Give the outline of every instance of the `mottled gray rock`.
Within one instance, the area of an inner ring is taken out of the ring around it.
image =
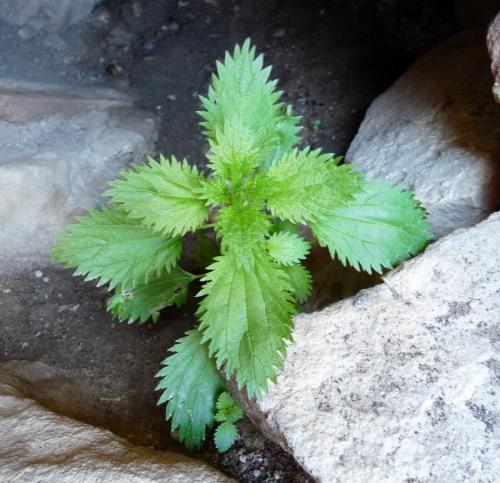
[[[62,30],[76,23],[86,17],[99,2],[99,0],[2,0],[0,3],[0,19],[16,26],[27,28],[36,32],[40,30],[53,31]]]
[[[487,45],[491,60],[491,68],[494,79],[493,92],[497,102],[500,102],[500,11],[493,20],[488,28],[487,41]]]
[[[53,413],[44,408],[24,394],[21,383],[0,370],[0,464],[0,480],[7,482],[70,483],[81,482],[170,482],[189,483],[193,482],[208,483],[233,481],[205,464],[177,453],[156,451],[147,448],[134,446],[108,431],[93,427]]]
[[[388,90],[376,99],[370,107],[360,128],[346,155],[346,161],[355,164],[370,177],[382,177],[412,190],[428,210],[433,232],[440,237],[456,229],[474,225],[496,210],[500,204],[500,168],[498,156],[500,132],[500,107],[492,100],[490,64],[483,32],[466,32],[445,42],[421,58]]]
[[[296,317],[295,341],[290,345],[284,370],[265,398],[258,403],[245,401],[254,421],[276,441],[291,451],[299,463],[314,477],[323,482],[496,482],[500,481],[500,301],[500,212],[474,227],[457,231],[433,244],[421,255],[386,275],[383,283],[318,312]]]
[[[4,266],[20,262],[24,264],[37,263],[45,260],[57,234],[63,231],[65,224],[86,209],[99,203],[107,181],[114,177],[132,161],[142,161],[146,153],[151,152],[156,136],[156,125],[151,115],[133,108],[131,98],[109,89],[86,89],[0,81],[0,247],[0,263]]]

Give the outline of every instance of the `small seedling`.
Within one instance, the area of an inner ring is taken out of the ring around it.
[[[215,420],[218,424],[214,434],[214,441],[218,451],[222,453],[227,451],[232,446],[238,435],[238,431],[235,424],[238,421],[243,418],[244,414],[240,407],[236,403],[232,397],[228,392],[222,392],[216,402],[216,407],[217,411],[215,415]]]
[[[218,64],[206,97],[202,97],[201,123],[209,144],[207,176],[185,161],[161,157],[135,166],[109,185],[109,204],[82,217],[63,235],[54,250],[54,259],[100,285],[106,284],[114,291],[107,308],[119,320],[142,323],[157,320],[161,309],[185,302],[190,282],[199,277],[203,283],[197,315],[200,324],[175,343],[157,376],[162,395],[158,403],[166,403],[166,416],[187,448],[197,448],[205,438],[206,429],[218,423],[214,438],[219,451],[226,451],[237,436],[235,421],[243,415],[227,393],[224,378],[234,378],[239,388],[260,399],[283,366],[287,344],[291,340],[296,304],[304,302],[311,293],[311,275],[302,263],[309,253],[311,242],[303,236],[306,225],[316,240],[342,262],[360,270],[380,272],[421,251],[431,237],[423,210],[410,193],[381,181],[369,181],[349,165],[342,165],[340,157],[307,148],[299,149],[300,120],[281,99],[282,93],[276,90],[277,81],[269,81],[270,71],[248,40]],[[196,230],[199,242],[208,246],[198,259],[211,261],[204,276],[191,274],[179,266],[183,236]],[[202,235],[205,230],[215,230],[217,257],[209,236]]]

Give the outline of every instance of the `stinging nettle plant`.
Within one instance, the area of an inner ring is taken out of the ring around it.
[[[291,107],[279,101],[283,93],[276,90],[277,80],[269,81],[270,67],[263,67],[263,58],[247,40],[218,63],[206,98],[202,97],[201,123],[209,144],[207,177],[185,161],[162,157],[135,166],[109,185],[109,204],[78,219],[54,247],[54,259],[100,285],[107,284],[114,293],[108,303],[108,310],[121,321],[157,321],[161,309],[174,304],[181,305],[186,299],[190,282],[200,277],[203,284],[197,316],[201,323],[176,342],[159,373],[160,403],[167,403],[166,412],[173,431],[179,429],[179,439],[189,448],[198,447],[215,420],[219,425],[214,435],[218,450],[226,451],[238,435],[234,423],[243,415],[228,393],[221,372],[228,378],[234,377],[240,390],[245,388],[249,397],[261,398],[282,367],[288,342],[291,338],[296,304],[304,302],[311,293],[311,275],[303,264],[311,245],[301,234],[306,224],[316,240],[342,262],[359,270],[380,272],[421,251],[431,238],[423,209],[410,193],[381,181],[369,181],[336,156],[307,148],[298,150],[300,117],[293,116]],[[177,265],[182,251],[182,237],[189,232],[214,228],[220,250],[203,276],[191,274]]]

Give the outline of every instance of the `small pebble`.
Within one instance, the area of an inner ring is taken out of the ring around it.
[[[134,16],[138,18],[141,17],[142,11],[142,7],[140,3],[138,2],[133,2],[132,5],[132,11]]]
[[[43,277],[42,281],[43,279],[43,283],[44,281],[45,283],[49,282],[49,277]]]
[[[286,32],[287,31],[283,28],[281,28],[274,31],[273,36],[276,38],[281,38],[285,36]]]
[[[179,30],[180,26],[177,22],[173,21],[166,25],[162,25],[161,30],[164,30],[172,32],[176,32]]]
[[[148,51],[150,51],[154,50],[155,46],[154,42],[151,40],[145,40],[142,46],[143,50]]]
[[[97,26],[104,26],[109,24],[111,19],[111,16],[109,12],[105,7],[101,6],[102,7],[97,7],[97,8],[93,13],[91,19],[93,24]]]
[[[36,278],[40,278],[44,276],[42,275],[44,275],[42,271],[38,270],[37,269],[34,273],[34,274]]]
[[[105,71],[108,75],[113,76],[115,76],[119,74],[122,70],[122,69],[119,65],[113,64],[109,64],[105,67]]]
[[[239,457],[239,461],[242,463],[246,463],[247,458],[246,455],[242,455]]]
[[[168,95],[167,98],[168,100],[174,102],[172,101],[176,101],[177,98],[176,95],[172,94]]]
[[[260,477],[261,473],[261,471],[259,470],[254,470],[253,472],[253,476],[257,478]]]
[[[26,342],[23,342],[21,345],[22,348],[26,348],[30,345]]]

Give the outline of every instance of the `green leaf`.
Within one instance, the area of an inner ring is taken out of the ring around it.
[[[300,116],[294,116],[290,104],[284,108],[283,113],[280,119],[277,123],[275,134],[274,149],[269,153],[262,166],[263,170],[267,171],[274,163],[292,150],[299,140],[299,134],[302,128],[299,126]]]
[[[299,235],[287,231],[283,231],[272,234],[267,241],[267,247],[270,255],[276,262],[282,265],[292,265],[307,257],[310,250],[310,244]]]
[[[183,235],[189,231],[197,229],[205,220],[208,216],[208,210],[198,193],[201,188],[203,177],[194,166],[189,165],[186,161],[180,162],[173,157],[169,161],[161,156],[159,162],[149,157],[149,163],[135,165],[133,170],[122,172],[122,179],[111,182],[111,187],[105,194],[111,197],[114,203],[121,204],[131,217],[160,232],[173,235]]]
[[[138,319],[141,324],[151,318],[155,323],[158,319],[160,310],[174,304],[178,306],[182,305],[186,301],[188,285],[194,279],[193,275],[179,268],[174,268],[168,273],[155,277],[147,283],[139,284],[133,288],[127,289],[116,288],[115,294],[108,300],[107,309],[110,313],[121,321],[127,321],[130,323]]]
[[[230,203],[230,182],[226,179],[216,177],[212,177],[201,182],[201,187],[199,191],[199,196],[205,201],[206,205],[214,207],[224,205]]]
[[[225,252],[231,250],[235,256],[238,266],[248,268],[253,266],[253,252],[256,247],[264,246],[266,236],[268,235],[271,224],[263,212],[256,205],[246,205],[239,203],[222,208],[219,212],[216,221],[216,229],[218,236],[222,238],[222,251]]]
[[[219,453],[223,453],[227,451],[235,442],[238,436],[238,432],[236,427],[233,423],[229,422],[224,422],[217,427],[214,436],[214,441],[217,449]]]
[[[225,125],[223,130],[216,129],[214,139],[209,139],[210,150],[207,156],[209,160],[209,166],[216,176],[226,179],[232,179],[233,183],[237,183],[241,178],[250,174],[259,165],[259,161],[262,157],[263,142],[262,137],[263,133],[258,137],[254,132],[242,125],[241,120],[235,120]]]
[[[267,390],[268,380],[275,380],[277,371],[281,369],[286,351],[286,341],[291,340],[292,316],[295,311],[290,285],[283,271],[270,258],[264,251],[254,250],[253,256],[254,262],[252,269],[245,270],[239,266],[236,255],[231,251],[220,257],[209,268],[208,274],[202,279],[205,283],[199,295],[205,297],[199,307],[198,315],[201,319],[200,329],[204,331],[203,341],[209,341],[210,356],[214,355],[219,368],[224,365],[224,370],[229,378],[236,372],[236,380],[240,389],[246,386],[249,397],[260,397]]]
[[[281,268],[286,274],[293,289],[294,297],[297,303],[304,303],[308,299],[312,292],[312,278],[310,273],[304,265],[296,264],[298,265],[285,266]]]
[[[268,190],[268,207],[273,215],[297,223],[305,223],[314,219],[349,201],[354,193],[360,189],[361,181],[361,174],[352,171],[349,165],[337,166],[338,159],[331,154],[323,154],[318,150],[312,151],[307,148],[300,151],[296,149],[281,158],[269,169]]]
[[[216,403],[217,412],[214,419],[218,422],[229,422],[234,423],[243,418],[244,414],[242,410],[234,400],[228,392],[224,392],[220,394],[218,399]]]
[[[289,150],[298,140],[299,118],[292,115],[290,107],[278,101],[283,93],[275,90],[277,82],[269,80],[271,67],[263,68],[263,55],[256,56],[248,38],[241,47],[237,45],[232,55],[226,52],[224,62],[217,62],[217,73],[213,74],[207,97],[200,97],[204,109],[199,113],[203,120],[202,125],[211,145],[212,155],[210,156],[212,168],[220,172],[228,162],[234,161],[240,166],[254,166],[259,163],[270,165],[274,159],[284,151]],[[226,155],[232,151],[236,158]]]
[[[163,368],[156,374],[161,380],[156,389],[164,391],[157,404],[167,403],[166,410],[166,420],[172,418],[171,425],[172,432],[179,428],[179,438],[189,450],[199,447],[205,436],[206,428],[212,425],[214,419],[215,405],[218,394],[225,389],[225,384],[208,352],[207,345],[201,342],[201,333],[196,329],[187,332],[185,337],[179,339],[171,350],[173,353],[162,362]]]
[[[336,255],[344,265],[348,263],[358,270],[362,269],[370,273],[372,269],[381,274],[382,268],[391,268],[401,261],[421,251],[432,237],[428,230],[429,224],[425,218],[425,212],[414,198],[412,194],[398,187],[394,187],[382,182],[365,182],[362,191],[358,192],[351,201],[310,224],[311,229],[322,246],[327,246],[332,256]]]
[[[176,263],[180,255],[182,246],[180,239],[156,233],[134,220],[118,209],[103,206],[101,211],[90,210],[88,216],[78,218],[78,224],[69,225],[67,233],[59,237],[59,241],[53,250],[53,259],[69,268],[76,268],[75,275],[86,275],[85,281],[99,279],[99,286],[109,282],[111,289],[118,285],[127,288],[143,283],[147,283],[150,278],[172,268]]]

